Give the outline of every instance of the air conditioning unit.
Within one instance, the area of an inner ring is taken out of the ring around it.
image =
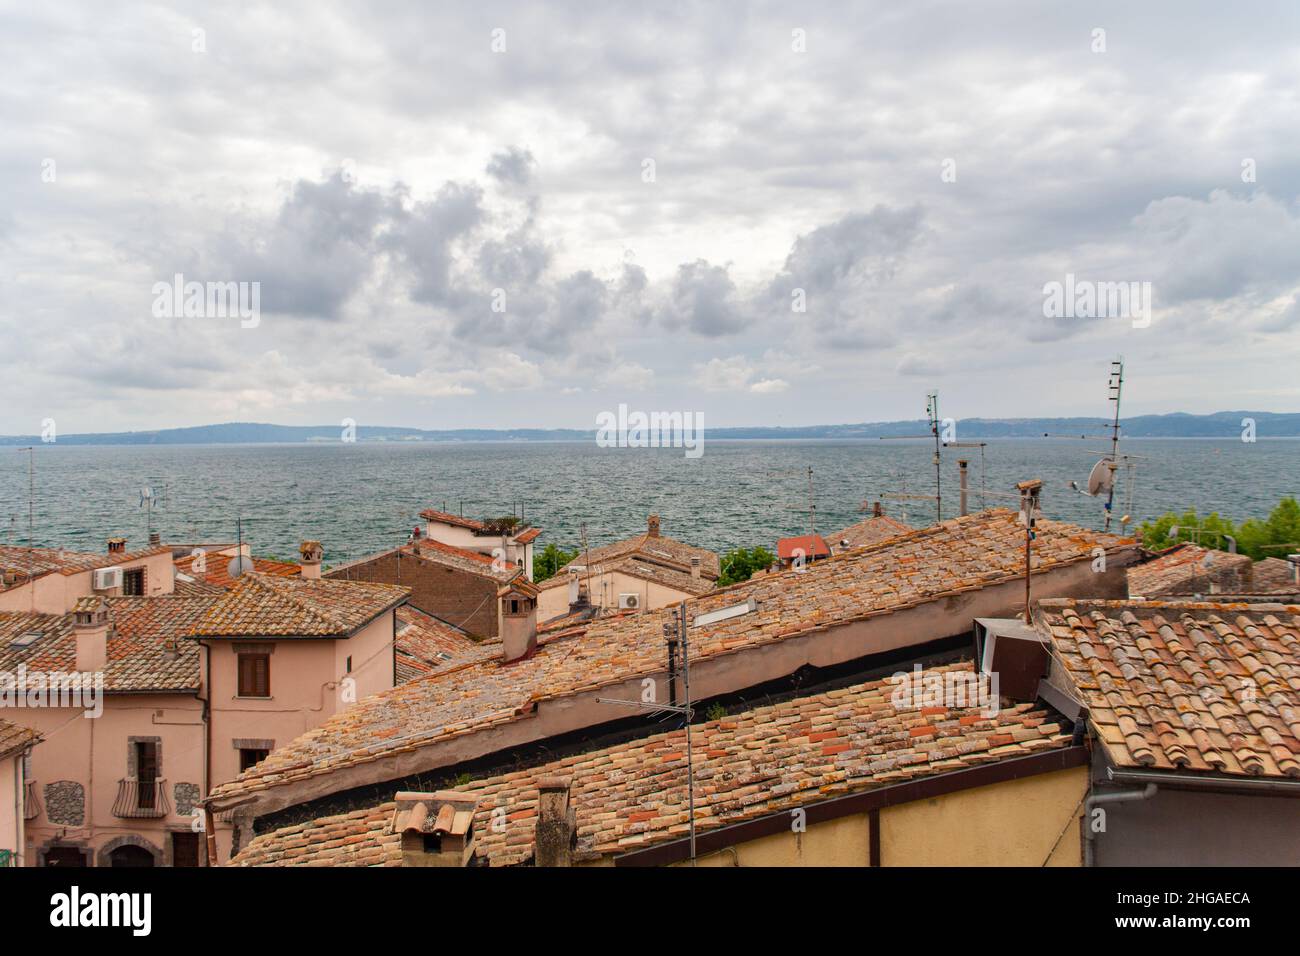
[[[98,591],[109,590],[122,587],[123,581],[123,570],[117,567],[94,570],[92,583],[93,589]]]
[[[620,593],[618,597],[618,605],[619,609],[628,609],[626,610],[638,609],[640,605],[640,595],[636,593]]]

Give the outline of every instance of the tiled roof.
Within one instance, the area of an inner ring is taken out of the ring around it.
[[[1248,556],[1210,549],[1188,543],[1170,548],[1151,560],[1139,565],[1130,566],[1127,571],[1129,596],[1150,598],[1180,594],[1184,595],[1213,592],[1238,593],[1244,590],[1250,572],[1252,561]]]
[[[211,603],[209,610],[190,632],[193,637],[281,636],[292,637],[346,637],[409,596],[410,589],[395,585],[328,579],[285,578],[250,572],[240,577],[228,591]]]
[[[110,614],[111,629],[107,645],[107,664],[104,671],[104,690],[111,692],[139,692],[151,690],[174,692],[195,691],[200,685],[200,650],[195,643],[184,639],[197,621],[206,613],[215,599],[163,596],[148,598],[89,598],[77,603],[106,601]],[[76,672],[76,645],[71,616],[0,612],[0,670],[13,671],[22,663],[29,670]],[[14,646],[14,641],[31,632],[43,635],[26,646]]]
[[[485,531],[488,527],[487,523],[479,520],[434,509],[426,509],[418,515],[427,521],[432,521],[479,532]],[[542,533],[542,529],[528,526],[520,528],[518,532],[510,535],[516,543],[525,544],[532,542]]]
[[[790,700],[692,726],[697,832],[703,832],[850,793],[1068,746],[1071,737],[1046,710],[1023,704],[1002,707],[996,715],[984,716],[979,708],[895,707],[891,699],[897,685],[891,681],[875,681]],[[469,784],[459,790],[476,799],[477,857],[490,865],[513,865],[532,858],[539,781],[550,776],[572,779],[570,806],[576,810],[579,861],[618,854],[685,837],[688,828],[685,730],[679,729]],[[386,830],[394,812],[393,802],[259,835],[232,863],[236,865],[400,865],[400,848]],[[493,827],[493,809],[505,808],[504,828]],[[972,671],[969,663],[932,671]]]
[[[224,588],[209,584],[205,581],[189,577],[178,572],[175,576],[172,595],[180,597],[195,597],[216,596],[222,593]]]
[[[688,593],[703,593],[713,588],[720,573],[720,561],[716,553],[661,535],[655,535],[645,532],[635,537],[592,548],[578,555],[572,564],[585,567],[592,575],[618,571],[651,580],[660,580]],[[567,584],[568,578],[562,568],[555,576],[538,584],[542,591]],[[694,579],[690,574],[692,557],[700,560],[700,580]]]
[[[407,604],[397,608],[398,629],[396,643],[396,664],[399,684],[432,673],[439,668],[478,655],[499,653],[499,648],[487,648],[470,638],[464,631]]]
[[[796,552],[805,559],[817,559],[829,556],[830,550],[826,542],[820,535],[810,534],[779,539],[777,543],[778,558],[789,561],[796,557]]]
[[[252,769],[213,790],[214,796],[228,797],[318,775],[514,721],[533,713],[539,702],[586,692],[636,677],[661,673],[664,665],[663,626],[671,609],[607,618],[539,642],[536,653],[506,665],[495,657],[452,667],[365,699],[276,751]],[[756,611],[691,630],[691,659],[694,664],[838,625],[896,612],[1015,579],[1023,573],[1023,529],[1014,513],[1001,509],[946,521],[875,547],[835,555],[797,572],[766,575],[687,601],[692,616],[755,599]],[[1033,567],[1036,572],[1091,559],[1095,547],[1133,549],[1131,541],[1044,518],[1038,521]]]
[[[490,578],[500,583],[508,582],[525,573],[522,569],[504,560],[496,561],[493,557],[426,538],[403,547],[405,552],[435,563],[480,576]]]
[[[473,519],[434,509],[427,509],[421,512],[419,516],[427,521],[433,521],[453,526],[463,527],[472,530],[481,530],[484,526],[483,522]]]
[[[909,532],[913,529],[903,522],[887,515],[874,515],[827,536],[827,540],[832,546],[854,548],[871,546]]]
[[[1295,567],[1288,561],[1279,558],[1269,557],[1254,563],[1252,570],[1252,584],[1250,589],[1252,593],[1295,593],[1300,590],[1300,584],[1296,584]]]
[[[106,553],[78,552],[69,550],[0,545],[0,570],[15,570],[22,574],[14,586],[19,586],[32,579],[56,572],[66,575],[119,565],[164,552],[171,552],[168,547],[162,546],[126,553]],[[6,587],[0,579],[0,591]]]
[[[175,559],[176,571],[201,580],[209,584],[223,589],[232,586],[235,580],[228,574],[228,567],[234,556],[217,553],[209,553],[204,556],[205,571],[201,572],[196,571],[193,566],[196,559],[192,554]],[[287,577],[298,577],[301,573],[301,567],[298,563],[283,562],[265,558],[251,557],[253,570],[264,575]]]
[[[1039,601],[1038,626],[1050,634],[1066,674],[1090,712],[1090,722],[1118,767],[1253,776],[1300,778],[1300,606],[1226,603],[1087,601],[1054,600]]]
[[[6,757],[38,742],[43,739],[39,733],[32,729],[0,718],[0,758]]]

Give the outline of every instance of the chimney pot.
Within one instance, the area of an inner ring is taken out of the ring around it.
[[[648,515],[647,522],[647,533],[649,537],[660,537],[660,517],[656,514]]]
[[[107,550],[109,554],[125,553],[126,547],[126,538],[118,537],[114,537],[107,540]]]
[[[881,517],[883,514],[883,507],[881,501],[876,501],[873,505],[873,517]]]
[[[151,532],[149,535],[149,545],[152,547],[157,547],[161,545],[161,534],[158,532]]]
[[[702,562],[700,556],[692,556],[690,559],[690,569],[691,577],[695,580],[699,580],[701,577],[701,570]]]
[[[433,793],[403,792],[394,795],[395,808],[388,832],[399,835],[403,867],[462,867],[468,865],[473,856],[476,840],[473,821],[478,799],[457,791],[438,791]]]
[[[73,625],[75,644],[76,668],[79,673],[104,671],[107,661],[107,643],[110,624],[109,605],[101,597],[80,601],[75,609]]]
[[[537,649],[537,611],[535,599],[512,585],[507,585],[499,591],[499,607],[500,635],[502,639],[502,662],[508,663],[528,657]]]
[[[300,544],[301,566],[300,576],[305,579],[319,579],[321,575],[321,564],[323,556],[323,549],[320,542],[315,540],[305,540]]]

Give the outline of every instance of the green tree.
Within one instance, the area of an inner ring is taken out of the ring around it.
[[[756,572],[767,569],[776,562],[776,557],[766,548],[759,546],[751,549],[738,548],[726,553],[720,560],[720,575],[717,584],[721,587],[747,580]]]
[[[1161,550],[1181,542],[1195,541],[1206,547],[1221,550],[1229,550],[1229,536],[1235,539],[1238,553],[1245,554],[1256,560],[1271,556],[1278,557],[1300,544],[1300,504],[1293,496],[1281,500],[1265,520],[1250,518],[1238,526],[1214,512],[1201,518],[1193,508],[1179,516],[1169,511],[1154,521],[1143,522],[1138,531],[1144,546],[1152,550]]]
[[[539,554],[534,557],[533,569],[535,582],[540,582],[554,576],[566,565],[576,558],[579,553],[578,549],[567,551],[550,542]]]

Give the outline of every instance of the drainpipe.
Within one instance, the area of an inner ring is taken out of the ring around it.
[[[1090,868],[1095,866],[1095,839],[1096,835],[1091,826],[1091,812],[1094,808],[1102,805],[1149,800],[1155,796],[1158,788],[1155,783],[1148,783],[1143,790],[1118,791],[1101,794],[1091,794],[1085,804],[1085,866]]]
[[[211,645],[205,642],[199,641],[204,650],[205,663],[202,684],[206,689],[206,697],[201,698],[203,703],[202,717],[204,725],[204,775],[203,796],[205,801],[211,791],[212,721],[212,690]],[[214,829],[214,818],[210,809],[204,805],[204,831],[209,866],[215,867],[217,863],[216,835]]]
[[[25,782],[23,767],[28,749],[23,749],[14,759],[14,799],[16,828],[15,867],[25,866]]]

